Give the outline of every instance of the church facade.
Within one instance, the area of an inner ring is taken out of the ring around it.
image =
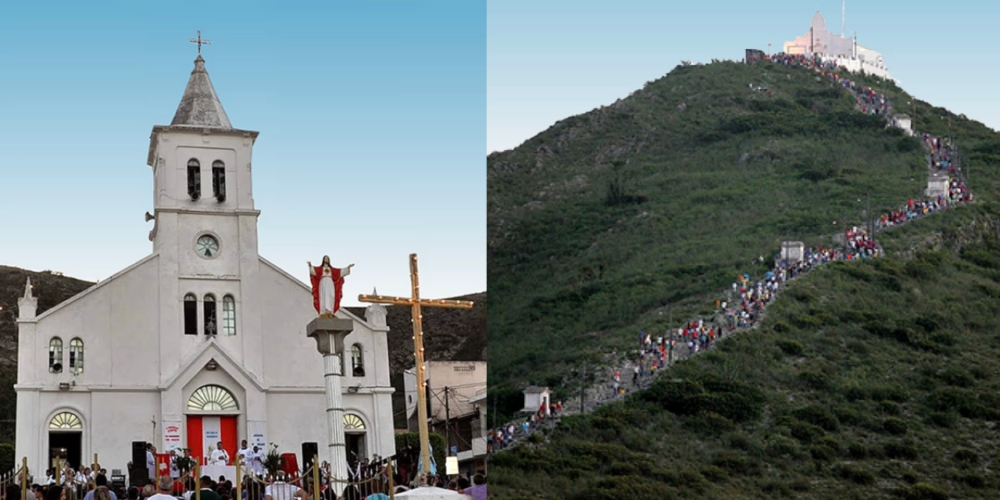
[[[302,466],[301,444],[317,442],[321,460],[329,460],[323,363],[314,341],[306,336],[305,327],[316,315],[310,288],[258,254],[257,211],[252,194],[251,154],[258,132],[232,128],[199,54],[172,124],[152,128],[148,159],[154,178],[154,226],[149,234],[152,254],[38,316],[37,301],[29,281],[19,307],[16,457],[26,456],[36,478],[59,457],[76,466],[90,464],[96,453],[103,468],[125,470],[135,441],[152,442],[160,452],[187,447],[193,456],[208,457],[219,440],[233,458],[243,438],[265,450],[274,442],[279,453],[296,453]],[[344,424],[348,458],[393,455],[395,451],[384,306],[371,305],[363,319],[341,308],[336,316],[353,321],[353,332],[346,337],[343,358]]]

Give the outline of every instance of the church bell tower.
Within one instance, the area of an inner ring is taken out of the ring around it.
[[[163,256],[175,257],[181,275],[238,277],[240,255],[251,254],[256,258],[257,243],[256,220],[260,212],[255,209],[252,194],[251,161],[253,145],[259,132],[237,129],[232,126],[209,77],[204,60],[199,53],[171,125],[153,127],[147,161],[154,174],[154,226],[149,236],[155,251]]]

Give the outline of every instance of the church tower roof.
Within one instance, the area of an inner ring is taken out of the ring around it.
[[[170,126],[189,126],[229,130],[233,128],[212,84],[206,69],[204,60],[199,53],[195,61],[186,89]]]

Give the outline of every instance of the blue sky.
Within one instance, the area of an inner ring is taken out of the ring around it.
[[[36,270],[50,269],[87,280],[104,279],[149,254],[152,249],[143,213],[152,210],[152,173],[145,160],[152,126],[170,123],[187,82],[198,48],[187,41],[199,31],[213,43],[202,48],[206,66],[233,127],[261,131],[254,150],[254,198],[259,211],[260,254],[307,282],[306,262],[329,254],[337,266],[356,263],[345,289],[345,305],[356,304],[357,293],[409,294],[408,254],[420,255],[422,295],[435,299],[486,290],[484,145],[485,141],[486,41],[486,1],[452,0],[340,0],[323,2],[15,2],[5,5],[0,21],[0,243],[0,264]],[[335,190],[320,200],[317,183],[332,185]]]
[[[681,61],[709,62],[713,59],[743,59],[744,48],[766,49],[770,40],[773,53],[781,50],[782,44],[808,32],[810,19],[820,9],[831,31],[840,32],[842,4],[839,0],[712,1],[684,2],[673,0],[546,0],[502,0],[487,3],[487,153],[512,148],[564,118],[607,105],[669,72]],[[859,43],[882,53],[893,77],[899,80],[903,88],[918,98],[966,115],[1000,130],[1000,99],[996,99],[994,88],[1000,80],[995,24],[1000,4],[975,0],[894,2],[847,0],[846,29],[848,35],[856,31]]]

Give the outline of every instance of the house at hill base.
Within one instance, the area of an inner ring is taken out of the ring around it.
[[[485,416],[485,394],[487,378],[487,361],[426,361],[425,366],[429,431],[445,436],[447,447],[446,456],[457,456],[459,463],[460,474],[470,475],[485,470],[486,447]],[[414,367],[403,372],[408,427],[411,432],[417,432],[418,426],[416,373]]]

